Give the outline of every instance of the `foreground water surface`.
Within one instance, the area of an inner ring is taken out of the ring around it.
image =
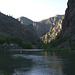
[[[4,58],[1,54],[0,57],[0,75],[75,75],[75,56],[74,52],[73,54],[67,53],[69,54],[57,53],[43,52],[25,52],[22,54],[14,53],[9,56],[8,54],[8,56],[4,55]]]

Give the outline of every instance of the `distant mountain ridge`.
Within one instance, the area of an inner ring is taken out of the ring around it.
[[[30,23],[32,23],[33,27],[35,30],[39,38],[44,42],[49,42],[56,37],[59,32],[61,31],[62,27],[62,20],[64,19],[64,15],[57,15],[48,19],[43,20],[39,22],[33,22],[33,21],[23,17],[23,20],[21,17],[20,20],[18,19],[21,23],[25,25],[27,24],[25,23],[24,22],[25,22],[29,20]],[[27,26],[29,24],[28,22]],[[23,23],[22,23],[22,22],[23,22]]]
[[[25,17],[19,17],[18,20],[19,21],[22,23],[20,24],[29,25],[33,23],[33,21]]]

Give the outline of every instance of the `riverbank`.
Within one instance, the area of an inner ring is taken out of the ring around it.
[[[75,53],[75,50],[71,50],[67,48],[47,48],[49,49],[44,49],[44,51],[51,52],[64,53]]]

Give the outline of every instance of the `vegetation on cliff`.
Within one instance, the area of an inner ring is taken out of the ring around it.
[[[20,37],[19,38],[24,40],[27,41],[40,41],[40,40],[37,35],[37,34],[32,25],[30,25],[26,26],[22,24],[16,19],[10,16],[6,15],[2,13],[0,13],[0,35],[1,35],[5,36],[4,35],[6,36],[11,35],[16,37]],[[4,34],[8,34],[6,35]]]

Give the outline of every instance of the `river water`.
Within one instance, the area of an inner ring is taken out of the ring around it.
[[[7,57],[1,58],[0,56],[0,75],[75,75],[75,54],[66,53],[66,54],[61,53],[57,53],[43,52],[25,52],[22,54],[20,54],[16,53],[18,54],[14,53],[16,54],[11,54],[11,56],[6,58]]]

